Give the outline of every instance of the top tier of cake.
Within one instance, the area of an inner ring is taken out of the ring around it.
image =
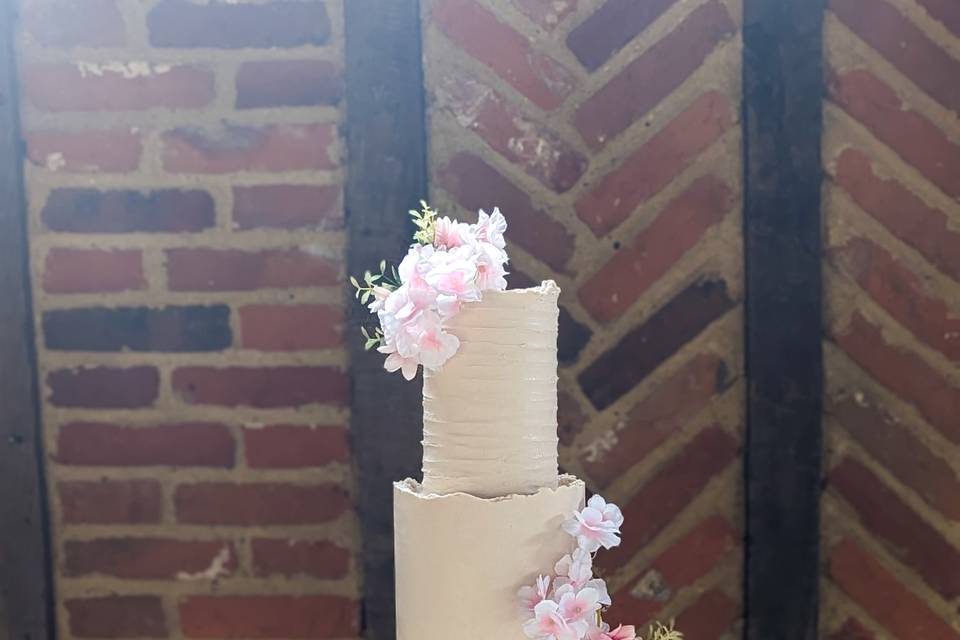
[[[460,312],[449,321],[449,330],[462,341],[459,350],[438,372],[425,371],[423,390],[424,435],[423,440],[423,489],[426,493],[447,494],[461,491],[479,497],[496,497],[514,494],[531,494],[542,488],[556,488],[558,480],[557,451],[557,346],[559,286],[547,280],[538,287],[519,290],[485,292],[482,302],[464,304]]]

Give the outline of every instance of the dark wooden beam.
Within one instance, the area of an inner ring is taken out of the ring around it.
[[[350,0],[344,4],[345,11],[348,174],[345,201],[348,230],[348,268],[354,275],[375,267],[381,259],[400,260],[409,246],[413,232],[406,212],[427,195],[425,104],[421,57],[419,0]],[[364,586],[364,632],[367,639],[392,640],[395,636],[392,481],[420,476],[422,423],[420,385],[383,371],[383,355],[364,352],[359,331],[360,323],[371,326],[376,320],[351,298],[348,337],[352,380],[351,433],[358,484],[357,506],[362,527]]]
[[[14,640],[40,640],[53,637],[54,632],[46,506],[42,468],[42,442],[37,391],[32,312],[29,285],[25,203],[22,170],[23,157],[19,126],[14,49],[14,19],[12,2],[0,2],[0,302],[0,462],[0,636]]]
[[[745,595],[745,637],[749,640],[813,640],[817,637],[819,592],[819,515],[822,449],[821,220],[821,155],[823,75],[822,48],[823,0],[744,0],[743,59],[745,182],[744,224],[746,263],[745,349],[748,383],[745,467],[746,501]]]

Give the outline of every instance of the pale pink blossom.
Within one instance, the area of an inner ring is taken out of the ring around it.
[[[459,222],[451,219],[447,216],[434,220],[434,240],[433,245],[439,249],[452,249],[463,245],[471,234],[470,228],[468,224]]]
[[[386,301],[392,290],[382,286],[374,286],[372,289],[372,294],[373,300],[368,304],[368,308],[371,313],[378,313],[382,308],[383,310]]]
[[[593,576],[592,569],[592,557],[590,553],[577,547],[573,552],[562,557],[555,565],[555,571],[558,577],[556,585],[569,584],[576,589],[583,587]]]
[[[440,368],[459,348],[460,341],[456,336],[443,330],[439,314],[431,311],[424,311],[418,317],[416,323],[419,358],[424,367],[433,370]]]
[[[561,616],[568,622],[587,621],[594,620],[596,611],[600,608],[599,594],[595,589],[588,587],[576,590],[568,584],[555,589],[555,597],[559,598],[558,607]]]
[[[441,295],[452,296],[461,301],[477,301],[482,296],[477,285],[477,264],[465,259],[455,259],[438,264],[434,264],[431,270],[426,273],[424,278],[427,284],[432,287]]]
[[[635,626],[629,625],[619,625],[616,630],[611,630],[609,625],[605,623],[600,627],[595,627],[590,628],[584,640],[636,640]]]
[[[584,509],[574,513],[572,518],[564,523],[563,527],[566,532],[576,537],[579,547],[589,552],[594,552],[602,546],[607,550],[620,544],[619,529],[623,521],[623,517],[618,507],[612,503],[608,504],[601,496],[595,494]]]
[[[383,366],[390,373],[400,370],[405,379],[409,381],[415,377],[418,370],[419,364],[417,360],[413,358],[406,358],[397,353],[392,346],[384,345],[377,348],[380,353],[388,354]]]
[[[499,208],[495,207],[492,213],[488,215],[482,208],[478,214],[478,222],[474,225],[470,225],[470,230],[478,241],[483,242],[487,242],[499,249],[504,249],[505,245],[504,234],[507,227],[506,221]]]
[[[581,620],[572,622],[565,619],[559,611],[560,605],[553,600],[545,599],[538,603],[534,609],[534,617],[528,620],[523,627],[524,633],[530,638],[537,640],[581,640],[587,632],[588,623]]]
[[[537,577],[536,586],[524,586],[519,589],[518,594],[522,609],[527,613],[532,614],[536,605],[547,598],[551,579],[548,576],[541,575]]]
[[[506,273],[504,265],[507,261],[506,253],[502,250],[489,243],[481,242],[474,245],[478,287],[482,290],[496,290],[501,291],[506,289],[507,285],[505,277]]]

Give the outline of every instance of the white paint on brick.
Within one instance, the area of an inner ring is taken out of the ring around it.
[[[45,167],[50,171],[57,171],[64,166],[66,163],[63,153],[59,152],[55,152],[47,155],[45,161]]]
[[[80,61],[76,63],[82,77],[86,78],[92,76],[102,77],[108,74],[120,74],[126,79],[132,79],[140,77],[148,77],[155,74],[162,74],[170,72],[172,68],[169,64],[160,64],[154,65],[144,61],[130,61],[126,62],[112,61],[101,63]]]
[[[212,560],[210,566],[206,569],[198,573],[178,572],[177,577],[178,580],[188,581],[209,580],[214,580],[222,576],[227,575],[228,571],[227,566],[231,558],[231,551],[229,547],[225,545]]]

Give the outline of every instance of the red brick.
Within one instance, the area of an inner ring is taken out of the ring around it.
[[[704,594],[695,602],[678,615],[676,619],[676,629],[682,632],[685,637],[700,640],[717,640],[732,628],[741,615],[740,606],[723,593],[715,589]]]
[[[858,621],[854,618],[848,618],[842,627],[829,636],[829,640],[875,640],[875,636],[869,631]]]
[[[438,78],[437,107],[448,111],[461,126],[477,134],[492,148],[554,191],[562,193],[574,186],[586,168],[587,159],[556,134],[525,114],[502,95],[474,78],[448,75]]]
[[[91,188],[59,188],[51,192],[42,211],[42,219],[50,230],[78,233],[126,233],[139,232],[172,233],[200,231],[212,227],[215,222],[214,200],[208,192],[201,190],[160,189],[146,192],[131,190],[113,190],[103,191]]]
[[[149,13],[147,17],[151,45],[158,47],[235,49],[240,48],[287,48],[308,45],[319,46],[329,43],[331,35],[331,23],[324,4],[310,0],[298,1],[274,1],[256,4],[216,3],[200,5],[184,0],[161,0]]]
[[[228,124],[215,129],[180,128],[164,133],[162,159],[165,170],[177,173],[222,173],[248,171],[281,172],[299,170],[330,170],[338,167],[330,151],[336,137],[335,125],[330,124],[253,126]]]
[[[949,30],[960,37],[960,6],[952,0],[917,0],[918,4],[923,7],[930,16],[939,21]]]
[[[235,187],[233,191],[234,197],[233,220],[235,227],[241,229],[273,228],[290,229],[309,229],[326,230],[343,228],[343,212],[341,202],[342,185],[261,185],[249,187]]]
[[[709,572],[728,555],[731,550],[739,544],[740,536],[723,517],[713,516],[697,525],[694,529],[672,544],[650,565],[637,582],[624,588],[613,597],[613,605],[605,616],[614,620],[629,620],[638,625],[654,618],[679,590],[689,586]]]
[[[600,489],[605,488],[627,470],[642,460],[702,410],[714,396],[728,387],[730,383],[727,364],[713,355],[701,354],[692,359],[680,370],[655,388],[608,431],[584,446],[580,457],[585,471],[592,481],[591,486]]]
[[[243,431],[248,465],[252,468],[300,468],[326,465],[334,462],[349,463],[348,433],[346,428],[337,426],[287,425],[272,425],[263,427],[247,428]]]
[[[234,484],[218,482],[179,485],[174,496],[177,519],[181,523],[219,525],[269,525],[316,524],[332,521],[348,511],[350,504],[346,491],[341,487],[332,484],[300,485],[277,483]]]
[[[42,330],[45,347],[50,350],[82,352],[204,352],[219,351],[230,347],[233,341],[230,323],[230,308],[226,305],[188,305],[159,307],[85,307],[49,310],[42,313]]]
[[[894,179],[882,179],[871,169],[870,160],[862,153],[854,149],[847,149],[840,155],[837,164],[835,180],[864,211],[879,222],[897,237],[917,250],[940,271],[960,281],[960,231],[950,228],[947,216],[943,211],[929,206]]]
[[[23,31],[28,40],[44,47],[69,48],[81,46],[90,47],[113,47],[125,45],[126,40],[123,19],[115,0],[30,0],[19,5],[21,13]]]
[[[274,288],[336,286],[340,284],[340,264],[332,259],[299,249],[277,249],[258,251],[247,251],[231,249],[191,248],[166,250],[166,262],[169,288],[174,291],[245,291]]]
[[[74,481],[57,483],[63,522],[69,524],[133,524],[156,523],[160,521],[162,506],[162,498],[160,484],[154,480],[105,480],[101,481]]]
[[[586,143],[597,151],[646,114],[684,82],[719,44],[736,33],[736,26],[721,3],[713,0],[696,9],[674,30],[629,64],[618,74],[580,106],[574,118],[574,123]]]
[[[850,29],[877,51],[912,82],[948,109],[954,111],[960,110],[960,83],[956,82],[960,74],[960,61],[949,55],[898,10],[884,0],[830,0],[829,5],[834,14]]]
[[[340,69],[331,62],[322,60],[273,60],[247,62],[241,65],[236,78],[236,107],[242,109],[293,106],[335,106],[341,101],[343,90]]]
[[[63,172],[111,172],[116,173],[133,171],[138,168],[142,149],[142,143],[140,134],[130,129],[117,129],[113,130],[92,130],[73,132],[47,130],[30,132],[26,137],[27,151],[30,162],[36,166]]]
[[[258,538],[251,542],[254,573],[259,576],[281,575],[288,576],[306,576],[323,579],[341,579],[348,575],[351,563],[350,551],[328,541],[270,539]]]
[[[622,545],[597,555],[597,565],[607,569],[614,569],[623,565],[679,515],[682,510],[702,491],[710,480],[726,468],[738,456],[738,443],[717,425],[711,425],[699,433],[656,473],[623,507],[625,522],[622,528]]]
[[[253,305],[241,307],[239,313],[243,347],[267,351],[287,351],[331,348],[343,345],[343,310],[340,306],[316,304],[317,305]]]
[[[720,222],[733,205],[733,195],[728,186],[713,176],[706,176],[699,179],[663,209],[634,239],[632,243],[619,249],[611,260],[580,286],[578,296],[585,309],[598,321],[608,322],[620,316],[706,235],[709,229]]]
[[[576,202],[577,215],[598,237],[609,232],[629,217],[636,208],[664,188],[681,172],[692,164],[696,157],[720,137],[734,121],[733,109],[728,99],[720,93],[710,92],[702,95],[614,170],[602,178],[596,186],[582,195]]]
[[[830,574],[833,580],[862,608],[896,638],[936,638],[940,640],[957,640],[960,635],[933,612],[923,600],[911,592],[894,576],[875,559],[862,550],[851,539],[844,539],[832,548],[830,555]]]
[[[340,596],[326,595],[296,596],[254,596],[191,596],[180,604],[180,618],[184,634],[191,638],[336,638],[357,636],[359,630],[359,605],[357,601]]]
[[[932,367],[914,353],[885,341],[878,327],[872,324],[857,311],[852,316],[849,329],[844,333],[835,335],[836,343],[862,368],[877,381],[914,406],[928,422],[954,443],[960,443],[960,423],[955,419],[960,413],[960,390],[953,386]]]
[[[113,595],[99,598],[68,598],[63,603],[67,611],[71,636],[83,638],[130,638],[141,637],[158,638],[167,637],[167,626],[161,600],[156,596],[124,596]]]
[[[89,422],[72,422],[62,426],[58,434],[56,459],[60,464],[94,466],[118,466],[233,467],[235,442],[226,425],[211,423],[189,423],[148,426],[124,426],[113,424]]]
[[[730,297],[725,280],[705,278],[688,285],[641,324],[633,328],[616,343],[581,371],[577,378],[586,396],[597,409],[604,409],[615,403],[652,373],[664,362],[714,322],[734,307],[736,302]]]
[[[867,71],[855,70],[835,76],[830,83],[830,90],[834,101],[867,128],[882,142],[888,145],[906,161],[947,194],[955,198],[960,198],[960,183],[955,177],[960,174],[960,145],[950,141],[937,125],[924,117],[902,101],[893,90]]]
[[[88,540],[69,540],[64,543],[64,574],[73,577],[93,575],[114,577],[124,579],[172,579],[185,574],[189,576],[203,576],[207,581],[232,574],[236,568],[236,555],[232,544],[219,541],[180,540],[157,538],[137,538],[125,537]]]
[[[534,48],[526,37],[472,0],[440,0],[433,9],[432,21],[452,42],[493,70],[515,89],[541,108],[550,110],[560,106],[573,89],[575,80],[571,72],[554,59]]]
[[[921,442],[899,421],[888,413],[872,398],[860,392],[856,399],[850,397],[832,400],[827,411],[878,461],[907,487],[916,493],[931,506],[953,520],[960,521],[960,478],[943,458],[929,449]]]
[[[938,531],[928,524],[865,466],[853,459],[845,457],[829,473],[829,483],[856,511],[863,525],[873,537],[881,539],[891,554],[918,573],[934,589],[950,601],[960,594],[960,552],[944,539]]]
[[[568,46],[582,64],[589,70],[594,71],[648,27],[670,7],[674,5],[677,0],[650,0],[643,2],[637,2],[633,0],[608,0],[571,31],[566,41]]]
[[[829,250],[832,261],[843,272],[853,279],[886,311],[921,340],[952,360],[960,360],[960,314],[955,313],[940,299],[934,296],[922,279],[884,249],[865,238],[852,238],[843,246]]]
[[[513,0],[513,4],[523,13],[541,27],[552,31],[570,14],[577,9],[578,0],[563,0],[559,2],[543,2],[543,0]]]
[[[348,382],[344,371],[332,367],[312,366],[240,367],[217,367],[196,366],[175,368],[172,377],[173,391],[187,404],[231,406],[246,406],[260,408],[291,407],[320,403],[329,403],[345,405],[348,400]]]
[[[513,242],[541,260],[556,271],[564,272],[566,264],[572,256],[574,249],[574,236],[560,223],[553,219],[543,210],[535,207],[528,196],[482,159],[468,153],[458,153],[439,172],[439,184],[454,196],[464,208],[473,211],[483,208],[489,212],[495,206],[499,206],[508,218],[510,229],[508,243]]]
[[[142,262],[142,252],[138,250],[113,250],[53,248],[46,255],[43,276],[43,290],[49,293],[104,293],[147,289],[147,285],[144,274]]]
[[[51,393],[48,400],[53,406],[68,407],[101,408],[138,408],[152,406],[157,397],[159,385],[159,372],[153,366],[140,366],[124,368],[101,367],[103,366],[56,370],[48,373],[46,381]]]
[[[36,108],[48,111],[120,111],[159,108],[197,108],[209,104],[214,96],[214,78],[212,73],[193,66],[179,66],[169,67],[140,62],[124,63],[81,63],[67,64],[59,63],[27,65],[23,72],[27,99]]]

